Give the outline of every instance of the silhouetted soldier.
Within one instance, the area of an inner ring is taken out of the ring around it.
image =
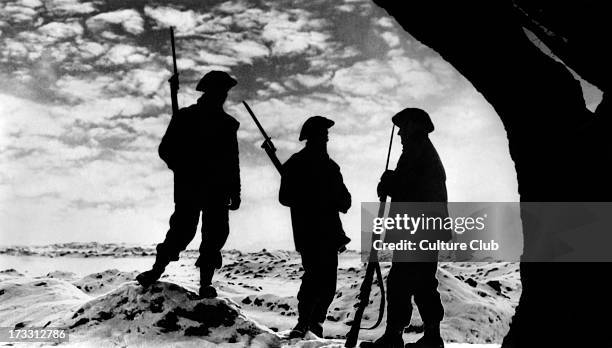
[[[298,293],[298,322],[289,337],[303,337],[308,330],[321,338],[323,330],[322,325],[326,317],[328,308],[335,296],[338,258],[338,252],[344,250],[346,244],[351,240],[345,235],[338,212],[346,213],[351,205],[351,197],[343,181],[339,166],[327,154],[328,129],[334,125],[333,121],[321,116],[312,116],[302,126],[299,141],[306,140],[306,146],[284,163],[279,196],[279,201],[284,205],[290,207],[294,239],[296,249],[301,255],[304,272],[300,289]]]
[[[210,71],[199,81],[196,90],[204,93],[195,104],[180,110],[178,114],[173,116],[159,147],[159,155],[174,173],[174,192],[175,210],[170,219],[170,228],[163,243],[157,245],[157,256],[152,269],[137,276],[138,282],[144,286],[148,286],[160,278],[169,262],[178,260],[179,255],[194,238],[200,214],[202,211],[202,241],[199,249],[200,255],[196,263],[200,270],[200,297],[216,297],[216,291],[211,284],[214,270],[222,265],[221,249],[225,243],[229,233],[228,210],[237,210],[240,205],[240,182],[237,131],[240,123],[222,109],[228,92],[238,82],[223,71]]]
[[[444,315],[444,311],[437,288],[438,282],[436,278],[438,251],[426,251],[418,256],[420,261],[396,260],[396,254],[387,281],[388,293],[388,309],[386,329],[384,335],[373,343],[363,342],[360,347],[404,347],[402,336],[404,328],[409,325],[412,312],[412,295],[424,322],[424,336],[416,342],[407,344],[406,347],[433,348],[444,347],[440,334],[440,323]],[[426,111],[415,108],[406,108],[392,118],[393,123],[399,127],[403,150],[395,171],[385,171],[377,188],[379,196],[389,195],[392,202],[447,202],[446,178],[444,169],[436,150],[427,135],[435,129]],[[448,215],[446,204],[442,204],[437,212],[438,216]],[[436,234],[437,239],[448,239],[445,231]]]

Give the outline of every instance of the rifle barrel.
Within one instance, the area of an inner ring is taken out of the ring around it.
[[[178,73],[176,58],[175,43],[174,32],[173,27],[170,27],[171,41],[172,54],[173,62],[174,74],[177,75]]]
[[[394,136],[395,124],[393,124],[391,132],[390,140],[389,144],[388,153],[386,161],[385,170],[386,171],[388,170],[391,152],[393,141]],[[386,196],[384,200],[385,202],[386,200]]]
[[[261,147],[263,148],[269,157],[275,167],[282,176],[282,164],[278,158],[275,153],[276,149],[271,139],[267,134],[255,115],[254,113],[246,102],[247,101],[243,101],[243,104],[254,121],[256,125],[262,134],[264,138],[264,142]]]
[[[252,110],[246,102],[247,101],[243,101],[243,104],[254,121],[256,125],[264,137],[265,141],[270,141],[271,139],[267,134],[263,127],[260,123],[259,121]]]
[[[174,73],[168,81],[170,84],[171,97],[172,111],[172,115],[177,115],[179,111],[177,92],[179,88],[178,73],[177,65],[176,60],[176,55],[174,34],[173,27],[170,27],[171,44]]]

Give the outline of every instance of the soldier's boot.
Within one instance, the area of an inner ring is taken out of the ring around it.
[[[297,325],[289,332],[288,337],[289,338],[291,339],[296,338],[303,338],[306,334],[309,328],[308,324],[302,321],[298,321]]]
[[[323,323],[311,323],[309,326],[309,331],[318,337],[323,338]]]
[[[362,342],[360,345],[361,348],[404,348],[404,344],[402,336],[404,330],[388,330],[379,338],[373,342]]]
[[[441,337],[440,332],[440,325],[438,322],[433,324],[426,324],[424,328],[424,335],[420,339],[413,343],[406,344],[405,348],[444,348],[444,343]]]
[[[165,270],[165,267],[169,264],[170,260],[159,253],[158,253],[155,261],[152,267],[152,269],[141,273],[136,276],[136,279],[139,284],[144,287],[148,287],[157,281],[161,277]]]
[[[200,268],[200,281],[199,296],[202,298],[213,298],[217,297],[217,293],[215,288],[210,284],[212,284],[212,280],[214,273],[214,268],[205,265],[201,265]]]

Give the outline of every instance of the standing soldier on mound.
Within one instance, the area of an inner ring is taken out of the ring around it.
[[[424,336],[416,342],[406,344],[406,348],[444,348],[444,343],[440,334],[440,323],[444,315],[444,311],[437,288],[438,282],[436,278],[438,251],[428,251],[418,256],[418,261],[397,260],[394,253],[394,261],[387,280],[388,298],[386,331],[376,342],[363,342],[360,346],[364,348],[404,348],[402,336],[405,327],[410,324],[412,309],[412,295],[424,322]],[[391,120],[399,129],[403,149],[395,171],[388,170],[382,176],[377,189],[379,196],[390,196],[393,202],[447,202],[446,177],[444,168],[438,154],[428,136],[434,129],[431,119],[425,111],[415,108],[407,108],[395,115]],[[448,216],[446,204],[442,204],[436,213],[443,217]],[[450,232],[442,230],[436,236],[440,239],[448,239]]]
[[[338,212],[346,213],[351,205],[351,197],[343,181],[339,166],[327,154],[328,129],[334,125],[333,121],[321,116],[314,116],[305,121],[298,140],[306,140],[306,145],[302,150],[295,154],[283,165],[279,199],[280,203],[290,208],[295,246],[301,256],[304,272],[298,296],[298,323],[289,335],[290,338],[303,337],[309,331],[318,336],[323,337],[323,323],[326,317],[328,308],[335,296],[338,259],[338,252],[343,251],[350,240],[344,233]]]
[[[200,255],[196,263],[200,270],[200,296],[210,298],[218,296],[211,284],[214,270],[221,267],[222,259],[220,250],[225,243],[229,233],[228,210],[237,210],[240,205],[240,182],[237,131],[240,123],[222,109],[229,90],[238,82],[223,71],[210,71],[197,84],[196,90],[204,93],[195,104],[181,110],[173,116],[159,147],[159,155],[174,173],[174,192],[175,210],[170,219],[170,228],[163,242],[157,245],[157,256],[152,269],[138,275],[136,279],[143,286],[147,287],[160,278],[169,262],[178,260],[180,254],[194,238],[200,214],[202,211],[202,241],[199,249]]]

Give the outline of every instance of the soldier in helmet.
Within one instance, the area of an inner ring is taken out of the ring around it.
[[[403,150],[395,170],[386,171],[382,176],[377,189],[379,196],[390,196],[392,202],[439,202],[439,204],[422,204],[428,212],[427,216],[435,215],[443,218],[448,216],[446,204],[447,200],[446,179],[445,171],[437,152],[428,136],[435,128],[427,112],[416,108],[407,108],[395,115],[391,120],[399,129]],[[388,297],[386,331],[376,342],[365,342],[360,345],[364,348],[404,347],[402,336],[404,328],[410,324],[413,296],[424,324],[424,335],[416,343],[407,343],[406,348],[444,348],[444,343],[440,335],[440,323],[444,315],[444,311],[437,288],[438,282],[436,278],[438,251],[426,251],[417,254],[413,259],[399,257],[394,253],[393,263],[387,279]],[[448,240],[451,232],[444,230],[435,231],[426,238]],[[398,236],[389,231],[392,240]],[[415,238],[424,238],[417,233]],[[390,211],[395,209],[392,203]]]
[[[328,308],[335,296],[338,258],[338,252],[344,250],[346,245],[350,240],[344,233],[338,212],[346,213],[351,205],[351,197],[343,181],[339,166],[327,154],[328,129],[334,125],[333,121],[321,116],[313,116],[306,120],[302,127],[298,140],[307,142],[305,147],[284,163],[279,196],[279,201],[284,205],[290,207],[295,247],[301,256],[304,272],[300,289],[298,293],[298,323],[288,336],[292,338],[303,337],[308,330],[321,338],[323,334],[323,323],[326,317]]]
[[[196,86],[196,90],[204,93],[195,104],[179,110],[178,114],[173,116],[159,147],[159,155],[174,173],[174,195],[175,209],[170,219],[170,227],[163,242],[157,245],[157,254],[155,262],[151,270],[139,274],[136,279],[143,286],[149,286],[160,278],[169,262],[178,260],[179,255],[194,238],[200,215],[202,212],[202,241],[199,249],[200,255],[196,263],[200,270],[200,296],[209,298],[218,296],[212,284],[214,270],[221,267],[222,259],[220,250],[224,245],[229,233],[228,210],[237,210],[240,205],[240,183],[237,132],[240,123],[225,112],[223,106],[230,89],[238,82],[223,71],[211,71],[204,76]]]

